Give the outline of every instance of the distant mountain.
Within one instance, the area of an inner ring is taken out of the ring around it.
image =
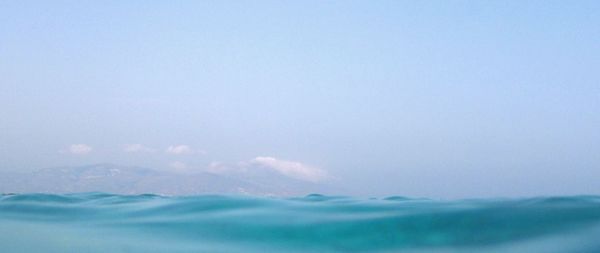
[[[323,185],[298,180],[271,173],[263,173],[258,176],[240,176],[216,174],[205,172],[199,172],[184,174],[137,167],[131,167],[108,164],[97,164],[88,166],[49,168],[29,173],[0,173],[0,193],[27,193],[31,192],[52,193],[97,192],[105,192],[121,194],[136,194],[151,193],[165,195],[227,194],[271,195],[280,196],[302,195],[317,192],[322,193],[326,191]]]

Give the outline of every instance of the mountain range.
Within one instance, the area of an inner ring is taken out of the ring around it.
[[[288,177],[275,173],[263,171],[259,173],[246,173],[242,175],[229,175],[213,173],[203,171],[191,173],[179,173],[132,166],[123,166],[111,164],[96,164],[84,166],[48,168],[26,173],[6,172],[0,172],[0,193],[64,193],[87,192],[104,192],[120,194],[138,194],[183,195],[212,194],[246,194],[251,195],[294,196],[312,193],[324,193],[331,192],[331,188],[323,184],[303,181]]]

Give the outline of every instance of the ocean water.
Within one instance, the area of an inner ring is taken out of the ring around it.
[[[60,195],[34,194],[4,195],[0,197],[0,253],[51,252],[277,252],[600,252],[600,197],[586,196],[517,199],[496,199],[444,201],[398,197],[371,199],[316,195],[294,198],[281,198],[209,195],[184,197],[168,197],[153,195],[116,195],[99,193]]]

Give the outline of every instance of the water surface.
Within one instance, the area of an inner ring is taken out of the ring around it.
[[[600,198],[593,196],[445,201],[396,197],[369,199],[317,195],[295,198],[280,198],[212,195],[183,197],[168,197],[153,195],[118,195],[98,193],[60,195],[42,194],[4,195],[0,197],[0,252],[253,252],[591,252],[600,252]]]

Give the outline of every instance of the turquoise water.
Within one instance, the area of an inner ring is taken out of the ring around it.
[[[4,195],[0,197],[0,252],[10,253],[15,252],[600,252],[600,197],[589,196],[513,199],[442,201],[396,197],[380,199],[367,199],[313,195],[297,198],[275,198],[207,195],[188,197],[166,197],[154,195],[127,196],[98,193],[61,195],[36,194]]]

